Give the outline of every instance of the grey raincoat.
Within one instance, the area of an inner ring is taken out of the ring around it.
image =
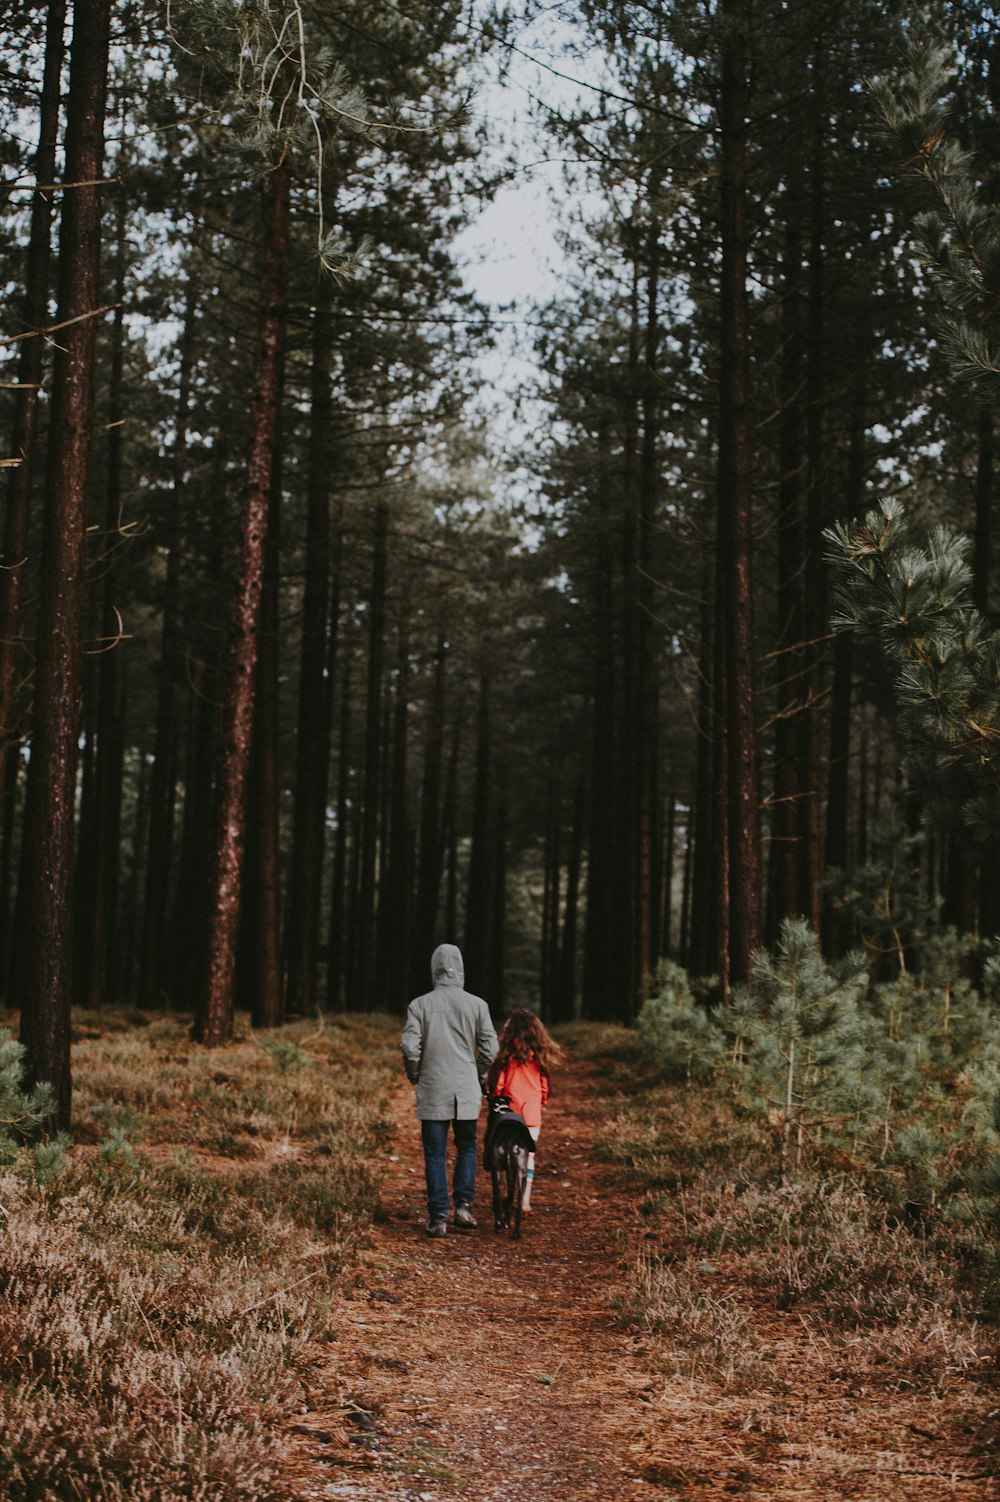
[[[486,1001],[464,991],[464,964],[458,947],[446,943],[435,950],[430,963],[434,990],[410,1002],[401,1045],[407,1076],[416,1086],[416,1108],[418,1119],[443,1120],[477,1118],[482,1098],[480,1079],[496,1055],[499,1046]]]

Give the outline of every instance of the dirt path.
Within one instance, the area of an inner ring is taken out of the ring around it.
[[[355,1297],[344,1306],[339,1336],[316,1379],[309,1409],[294,1418],[288,1482],[290,1499],[343,1499],[347,1502],[441,1502],[474,1497],[484,1502],[644,1502],[731,1497],[787,1502],[974,1500],[995,1495],[953,1399],[859,1391],[837,1380],[836,1357],[798,1316],[758,1311],[769,1356],[767,1379],[758,1391],[724,1395],[710,1384],[665,1377],[646,1342],[615,1327],[608,1296],[634,1262],[640,1227],[634,1208],[615,1197],[592,1155],[599,1114],[591,1105],[587,1065],[560,1069],[557,1095],[546,1114],[533,1207],[520,1243],[494,1233],[488,1211],[489,1185],[480,1168],[476,1207],[481,1229],[431,1241],[423,1235],[425,1204],[419,1140],[410,1088],[401,1088],[396,1102],[398,1126],[384,1185],[385,1220],[376,1227]]]

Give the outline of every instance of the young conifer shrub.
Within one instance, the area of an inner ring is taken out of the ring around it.
[[[54,1109],[54,1099],[51,1088],[46,1082],[27,1092],[23,1089],[24,1047],[12,1037],[8,1028],[0,1028],[0,1164],[11,1164],[25,1143]],[[50,1170],[58,1171],[68,1141],[59,1137],[52,1144],[38,1145],[32,1160],[41,1179],[52,1176]]]
[[[708,1077],[726,1053],[724,1039],[716,1019],[695,997],[686,971],[670,960],[661,959],[652,982],[651,993],[644,1004],[637,1021],[637,1045],[640,1056],[655,1064],[668,1078],[690,1080]]]
[[[751,985],[733,1007],[733,1026],[743,1041],[745,1088],[780,1122],[779,1161],[783,1181],[793,1166],[800,1168],[808,1141],[824,1132],[849,1141],[855,1141],[864,1125],[884,1108],[885,1091],[877,1058],[873,1056],[878,1031],[858,1006],[868,981],[861,956],[853,955],[834,967],[823,961],[816,936],[802,918],[785,919],[774,955],[762,950],[754,957]]]

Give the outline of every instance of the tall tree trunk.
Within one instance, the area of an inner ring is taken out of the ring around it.
[[[17,719],[18,660],[20,653],[21,607],[38,405],[44,371],[45,339],[37,336],[23,339],[18,357],[14,398],[11,456],[20,462],[11,467],[0,562],[0,785],[6,785],[5,765],[18,738]],[[33,165],[36,185],[31,204],[22,324],[25,331],[37,330],[47,323],[51,259],[51,234],[60,102],[60,80],[65,54],[66,0],[50,0],[47,18],[44,70],[39,105],[39,137]]]
[[[320,285],[313,319],[306,528],[305,574],[302,613],[292,845],[286,905],[285,958],[287,1011],[293,1015],[309,1011],[317,1001],[318,946],[331,729],[332,689],[335,660],[332,651],[338,623],[331,609],[330,502],[333,340],[330,285],[325,279]]]
[[[587,1017],[621,1016],[627,1011],[621,989],[623,981],[616,968],[615,918],[616,914],[615,798],[608,791],[617,788],[619,768],[616,703],[616,674],[613,570],[616,553],[613,541],[610,429],[606,423],[597,433],[597,490],[598,514],[590,567],[594,640],[591,700],[589,815],[587,881],[584,942],[583,1009]]]
[[[173,892],[173,906],[168,931],[173,942],[165,946],[164,963],[165,996],[178,999],[193,1011],[192,1034],[196,1036],[204,1022],[206,958],[215,782],[221,732],[221,665],[207,647],[188,656],[183,669],[189,686],[177,878]],[[226,524],[223,508],[216,508],[210,519],[205,572],[217,598],[224,589],[223,564]],[[222,445],[215,445],[212,452],[211,493],[222,494],[229,461]],[[213,622],[218,635],[222,620]]]
[[[491,681],[485,672],[480,680],[471,845],[467,887],[464,951],[467,978],[471,977],[473,986],[482,989],[488,984],[491,945],[493,865],[492,776],[492,722]]]
[[[122,783],[124,744],[121,621],[117,609],[119,555],[121,544],[122,472],[122,429],[124,421],[124,307],[126,264],[126,203],[120,193],[116,206],[115,316],[112,324],[103,574],[101,593],[99,640],[93,649],[96,655],[97,702],[94,729],[96,733],[92,782],[91,839],[85,848],[81,840],[78,890],[86,889],[86,901],[77,905],[88,926],[82,948],[87,964],[77,968],[77,996],[82,1005],[95,1008],[103,1001],[115,1001],[114,956],[119,889]]]
[[[507,843],[508,808],[506,768],[501,767],[498,779],[497,805],[491,840],[492,844],[489,940],[489,950],[485,969],[487,993],[492,1007],[502,1012],[505,996],[506,946],[506,911],[508,858]]]
[[[804,596],[805,657],[807,676],[807,712],[799,717],[802,798],[798,805],[799,825],[800,888],[807,905],[801,910],[817,930],[821,919],[821,809],[823,710],[827,652],[824,639],[828,632],[828,586],[821,534],[828,520],[823,421],[826,371],[826,249],[825,245],[826,187],[825,145],[828,128],[823,102],[823,53],[818,46],[814,62],[817,118],[810,167],[809,279],[806,343],[806,518]]]
[[[346,1003],[348,892],[347,888],[350,797],[351,663],[350,653],[345,653],[341,690],[340,717],[338,731],[338,748],[336,825],[331,873],[327,952],[327,1005],[331,1011],[338,1012],[344,1009]]]
[[[11,901],[14,873],[14,826],[22,761],[19,755],[13,754],[7,758],[5,768],[5,783],[0,795],[3,799],[2,823],[0,823],[0,975],[3,979],[2,993],[5,999],[9,996],[11,953],[12,948],[11,935]]]
[[[576,1015],[576,965],[578,926],[580,877],[582,862],[584,830],[584,792],[582,784],[576,796],[567,868],[558,986],[555,1011],[556,1020],[567,1021]]]
[[[760,868],[752,576],[751,472],[752,428],[750,407],[746,205],[747,197],[746,129],[748,98],[750,18],[744,0],[721,0],[720,11],[724,27],[720,105],[721,266],[718,518],[719,594],[723,631],[723,661],[726,683],[727,815],[730,927],[728,955],[722,953],[720,971],[724,994],[731,983],[748,981],[751,955],[760,945]]]
[[[616,909],[615,984],[622,989],[618,1005],[623,1022],[633,1021],[640,979],[639,961],[640,933],[648,912],[641,894],[642,859],[640,819],[643,754],[642,658],[641,545],[641,476],[639,418],[642,385],[640,311],[641,262],[635,225],[630,226],[632,268],[627,378],[623,393],[623,522],[622,526],[624,631],[622,673],[623,712],[618,723],[620,750],[617,781],[618,807],[612,830],[615,851],[614,890],[627,897]]]
[[[224,699],[221,756],[217,786],[208,911],[207,958],[203,1003],[198,1012],[195,1035],[205,1046],[219,1046],[231,1037],[233,1006],[232,990],[244,827],[244,803],[252,729],[258,627],[264,568],[264,547],[282,378],[287,264],[290,174],[284,159],[269,173],[265,209],[263,270],[260,297],[261,312],[251,411],[251,439],[245,498],[240,528],[237,591],[232,634],[230,671]]]
[[[854,643],[851,633],[839,633],[833,646],[833,677],[830,713],[830,743],[827,782],[824,867],[846,871],[850,863],[850,768],[854,654]],[[853,369],[847,485],[847,515],[860,516],[865,508],[866,476],[866,433],[868,414],[868,338],[869,310],[864,302],[856,309],[853,342]],[[851,925],[847,911],[827,893],[823,900],[823,936],[825,951],[834,957],[842,954],[852,945]]]
[[[716,773],[719,733],[715,687],[717,672],[718,611],[714,609],[714,595],[709,567],[706,561],[701,584],[700,633],[695,765],[695,782],[689,831],[691,873],[689,906],[698,917],[694,925],[685,924],[686,942],[681,952],[691,973],[701,976],[710,974],[718,964],[719,922],[717,882],[717,845],[722,819]]]
[[[768,942],[775,942],[783,918],[807,912],[808,899],[801,885],[799,806],[804,796],[800,781],[799,724],[805,711],[806,677],[803,659],[804,630],[802,588],[803,537],[802,516],[802,398],[804,338],[802,324],[802,250],[798,185],[785,195],[786,224],[783,257],[782,347],[777,540],[777,671],[774,744],[774,770],[766,932]]]
[[[993,412],[985,407],[980,410],[976,483],[976,515],[973,554],[973,600],[978,610],[989,620],[993,619],[990,609],[993,541],[995,423]],[[1000,931],[1000,893],[996,876],[1000,854],[1000,841],[993,838],[980,859],[978,905],[978,921],[980,934],[992,936]],[[972,927],[971,920],[965,926]]]
[[[152,768],[149,789],[148,833],[138,985],[139,1004],[148,1007],[159,1003],[166,980],[165,947],[170,896],[170,876],[173,854],[178,752],[176,698],[182,672],[180,601],[183,529],[188,485],[188,448],[197,296],[195,269],[191,268],[186,288],[180,347],[180,366],[170,490],[168,494],[163,543],[166,555]]]
[[[447,941],[451,942],[458,931],[458,815],[459,761],[461,745],[462,719],[457,715],[453,727],[444,801],[444,816],[442,826],[442,843],[447,855],[447,868],[445,894],[445,922],[444,931],[449,937]]]
[[[279,573],[282,490],[281,447],[275,449],[267,522],[254,705],[254,726],[247,801],[247,840],[244,858],[240,912],[242,975],[238,991],[255,1027],[274,1028],[284,1020],[280,966],[279,815],[280,785],[279,748]]]
[[[18,906],[19,962],[16,995],[21,1007],[21,1038],[26,1050],[26,1075],[30,1082],[49,1081],[55,1094],[52,1126],[67,1128],[71,1113],[70,1012],[72,973],[72,858],[76,760],[81,708],[80,638],[82,621],[87,474],[93,427],[95,349],[100,288],[101,193],[110,11],[109,0],[78,0],[75,6],[66,132],[66,164],[60,238],[58,316],[62,329],[54,365],[35,684],[35,701]]]
[[[654,637],[655,607],[653,585],[655,575],[654,544],[656,521],[658,428],[659,424],[659,224],[654,217],[648,232],[646,252],[646,304],[642,380],[642,437],[639,472],[639,521],[637,599],[638,701],[636,775],[636,894],[635,975],[637,1004],[644,999],[646,982],[654,964],[657,943],[653,907],[657,906],[653,849],[658,837],[656,832],[659,795],[659,762],[658,665]],[[659,190],[655,180],[650,194]]]
[[[673,921],[676,854],[677,796],[672,793],[668,803],[663,843],[660,922],[658,930],[659,934],[658,956],[668,956],[673,953]]]
[[[979,414],[977,466],[975,493],[975,525],[972,569],[973,573],[973,600],[976,607],[984,616],[989,616],[993,542],[993,531],[995,419],[992,409],[983,406]]]
[[[389,803],[385,861],[379,895],[378,932],[379,994],[381,1006],[387,1010],[406,1009],[409,976],[412,910],[411,899],[411,868],[412,834],[408,794],[407,758],[410,657],[409,621],[410,591],[407,585],[403,591],[392,719],[392,760],[388,771]]]
[[[561,866],[559,801],[555,783],[551,778],[547,787],[543,866],[542,941],[540,985],[543,1016],[551,1017],[556,1015],[559,968],[559,953]]]
[[[352,971],[356,1004],[367,1010],[375,1005],[376,968],[374,951],[376,883],[380,821],[380,794],[382,786],[382,703],[386,634],[386,606],[389,508],[386,501],[380,498],[375,507],[372,570],[369,606],[369,642],[364,750],[362,815],[359,833],[357,905],[353,936],[354,960]]]
[[[436,945],[438,932],[437,921],[444,856],[444,831],[442,825],[441,789],[444,749],[444,727],[448,649],[443,631],[437,639],[431,701],[428,714],[421,794],[419,851],[414,923],[414,942],[411,948],[410,990],[413,995],[420,994],[426,981],[428,955]]]

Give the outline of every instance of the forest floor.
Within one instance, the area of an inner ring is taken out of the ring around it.
[[[865,1369],[844,1356],[849,1340],[799,1308],[784,1312],[724,1253],[698,1265],[680,1244],[676,1255],[719,1303],[741,1311],[740,1339],[753,1354],[738,1382],[721,1382],[686,1363],[680,1335],[666,1364],[662,1349],[671,1337],[627,1328],[614,1306],[649,1236],[634,1190],[597,1156],[608,1103],[599,1095],[599,1066],[581,1059],[561,1067],[541,1139],[533,1207],[519,1242],[493,1232],[489,1184],[480,1166],[476,1208],[480,1229],[426,1238],[422,1162],[411,1087],[401,1084],[393,1099],[395,1127],[386,1144],[380,1211],[353,1290],[333,1320],[338,1334],[313,1372],[309,1404],[290,1418],[286,1478],[289,1499],[341,1499],[345,1502],[439,1502],[476,1497],[485,1502],[634,1502],[737,1497],[781,1502],[946,1498],[964,1502],[1000,1495],[989,1439],[996,1434],[998,1395],[957,1376],[925,1390],[865,1380]]]

